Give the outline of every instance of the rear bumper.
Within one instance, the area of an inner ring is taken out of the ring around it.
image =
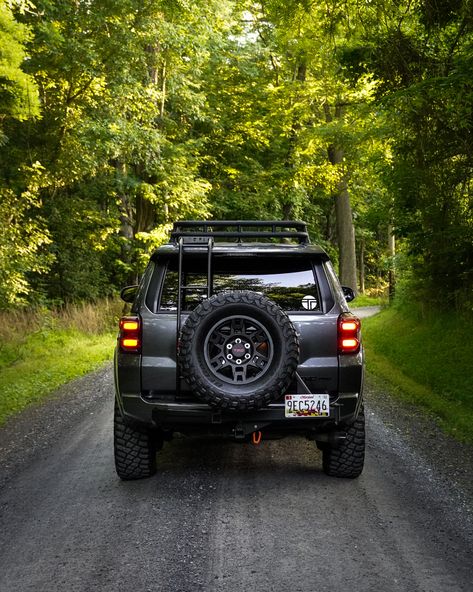
[[[277,402],[262,408],[249,411],[231,411],[215,408],[197,400],[176,401],[174,393],[164,394],[147,392],[142,394],[139,390],[141,369],[139,356],[123,355],[115,361],[115,381],[117,402],[124,418],[131,423],[136,423],[169,431],[190,432],[209,432],[233,434],[243,427],[247,434],[259,430],[272,430],[286,434],[302,432],[309,436],[352,423],[358,415],[362,402],[363,368],[363,358],[362,352],[353,356],[347,356],[340,360],[338,394],[331,393],[330,402],[330,418],[285,418],[284,403]],[[315,374],[308,374],[307,369],[300,366],[299,370],[305,381]],[[311,385],[312,392],[327,392],[315,384]]]
[[[126,420],[130,422],[143,424],[168,431],[218,433],[237,436],[237,434],[246,435],[256,431],[269,431],[282,434],[301,433],[309,437],[318,433],[331,430],[338,426],[351,423],[356,419],[361,402],[361,393],[344,393],[331,403],[329,417],[319,418],[285,418],[284,403],[274,403],[262,408],[248,411],[229,411],[211,407],[205,403],[193,402],[177,402],[153,400],[147,400],[139,395],[127,394],[117,395],[119,405]]]

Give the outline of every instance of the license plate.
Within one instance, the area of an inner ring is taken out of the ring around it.
[[[292,395],[285,395],[285,417],[288,418],[315,417],[328,417],[330,412],[329,407],[329,394],[294,394]]]

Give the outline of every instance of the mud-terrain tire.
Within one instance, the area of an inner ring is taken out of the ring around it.
[[[126,423],[116,403],[115,402],[114,417],[114,451],[116,472],[122,480],[132,480],[150,477],[156,473],[156,451],[162,447],[162,441],[158,434],[149,429],[144,426],[132,426]]]
[[[298,335],[287,314],[274,302],[265,296],[251,291],[233,291],[215,294],[200,304],[191,312],[182,329],[180,338],[179,361],[182,374],[197,397],[214,407],[235,410],[247,410],[259,408],[281,397],[291,383],[298,364],[299,354]]]
[[[363,407],[354,423],[347,427],[346,432],[347,438],[335,446],[324,444],[322,449],[323,467],[324,472],[330,476],[345,478],[357,478],[363,471],[365,451],[365,421],[364,411]]]

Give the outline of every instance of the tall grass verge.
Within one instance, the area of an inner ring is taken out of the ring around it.
[[[112,357],[117,323],[123,304],[117,301],[105,300],[100,302],[70,305],[54,310],[43,309],[6,312],[0,313],[0,425],[11,415],[42,399],[61,385],[98,367]]]
[[[470,322],[459,316],[445,312],[422,316],[414,311],[387,309],[374,317],[363,320],[363,333],[367,356],[367,365],[368,371],[388,382],[393,392],[402,399],[428,410],[435,415],[444,430],[461,440],[473,442],[473,382],[471,378],[471,361],[473,357],[473,342],[469,335]]]
[[[357,294],[356,298],[349,304],[350,308],[353,308],[369,306],[385,306],[389,303],[387,297],[379,296],[370,296],[363,294]]]

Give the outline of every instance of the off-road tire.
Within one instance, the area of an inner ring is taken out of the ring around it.
[[[323,469],[326,475],[343,478],[357,478],[362,472],[364,464],[365,448],[365,421],[364,410],[363,407],[354,423],[347,427],[346,432],[347,438],[335,446],[329,445],[325,443],[322,449]]]
[[[238,291],[222,292],[214,295],[200,304],[191,312],[182,329],[180,338],[179,361],[182,374],[196,396],[213,407],[235,410],[249,410],[259,408],[281,397],[288,389],[298,365],[299,353],[299,344],[297,332],[286,313],[274,302],[265,296],[251,291]],[[214,375],[205,360],[204,342],[214,324],[232,315],[241,315],[253,319],[262,325],[271,337],[274,347],[274,354],[269,368],[262,377],[249,384],[227,384]]]
[[[115,402],[114,417],[114,451],[116,472],[122,480],[132,480],[150,477],[156,473],[156,452],[162,445],[159,435],[144,426],[133,426],[126,423],[116,403]]]

